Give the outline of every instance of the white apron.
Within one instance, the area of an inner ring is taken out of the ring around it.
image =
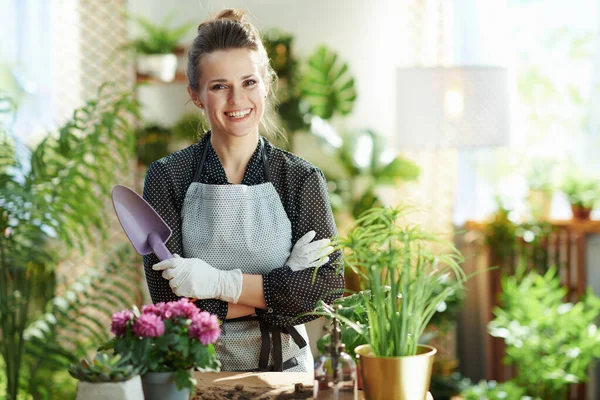
[[[284,265],[290,254],[292,243],[291,225],[277,192],[271,182],[264,144],[261,136],[260,143],[266,183],[251,186],[243,185],[213,185],[198,183],[210,143],[207,142],[194,178],[187,191],[182,208],[183,257],[202,259],[215,268],[223,270],[239,269],[246,274],[265,274]],[[308,342],[305,325],[282,328],[270,326],[256,316],[249,316],[223,322],[221,336],[215,345],[215,349],[224,371],[248,371],[252,370],[305,372],[313,370],[313,359]]]

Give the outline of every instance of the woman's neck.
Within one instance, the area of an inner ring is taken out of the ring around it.
[[[225,135],[216,134],[212,133],[210,139],[211,145],[217,154],[225,171],[229,183],[236,184],[241,183],[251,157],[255,151],[258,143],[258,134],[252,134],[241,137],[236,137]]]

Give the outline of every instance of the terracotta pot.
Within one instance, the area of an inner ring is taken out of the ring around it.
[[[587,208],[572,204],[571,207],[573,215],[573,219],[578,220],[589,220],[592,209],[591,208]]]

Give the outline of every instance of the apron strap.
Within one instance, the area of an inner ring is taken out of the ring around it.
[[[259,323],[261,334],[261,347],[259,359],[259,367],[258,365],[259,370],[267,370],[268,366],[270,350],[270,336],[266,321],[260,318]],[[278,352],[274,347],[274,353]],[[280,348],[280,359],[281,357],[281,346]]]
[[[270,170],[265,148],[266,147],[262,136],[259,136],[261,147],[261,153],[263,164],[265,181],[271,182]],[[206,145],[202,153],[200,162],[195,172],[192,182],[199,182],[203,168],[210,143],[208,139]]]
[[[281,332],[289,334],[300,349],[306,347],[307,343],[294,326],[280,327],[271,326],[265,321],[254,315],[252,316],[246,316],[228,320],[224,323],[247,321],[258,321],[261,334],[261,349],[259,359],[259,365],[257,371],[281,371],[299,365],[295,357],[285,362],[282,359],[282,351]],[[271,341],[273,342],[273,350],[274,366],[268,367],[269,360]]]

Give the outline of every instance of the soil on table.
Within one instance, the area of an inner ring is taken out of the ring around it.
[[[197,390],[192,399],[195,400],[252,400],[256,399],[261,400],[287,400],[308,399],[312,397],[313,391],[312,386],[305,386],[301,383],[297,383],[294,388],[284,392],[273,394],[273,388],[255,387],[244,387],[244,385],[237,385],[233,388],[229,387],[223,387],[211,386],[206,389]]]

